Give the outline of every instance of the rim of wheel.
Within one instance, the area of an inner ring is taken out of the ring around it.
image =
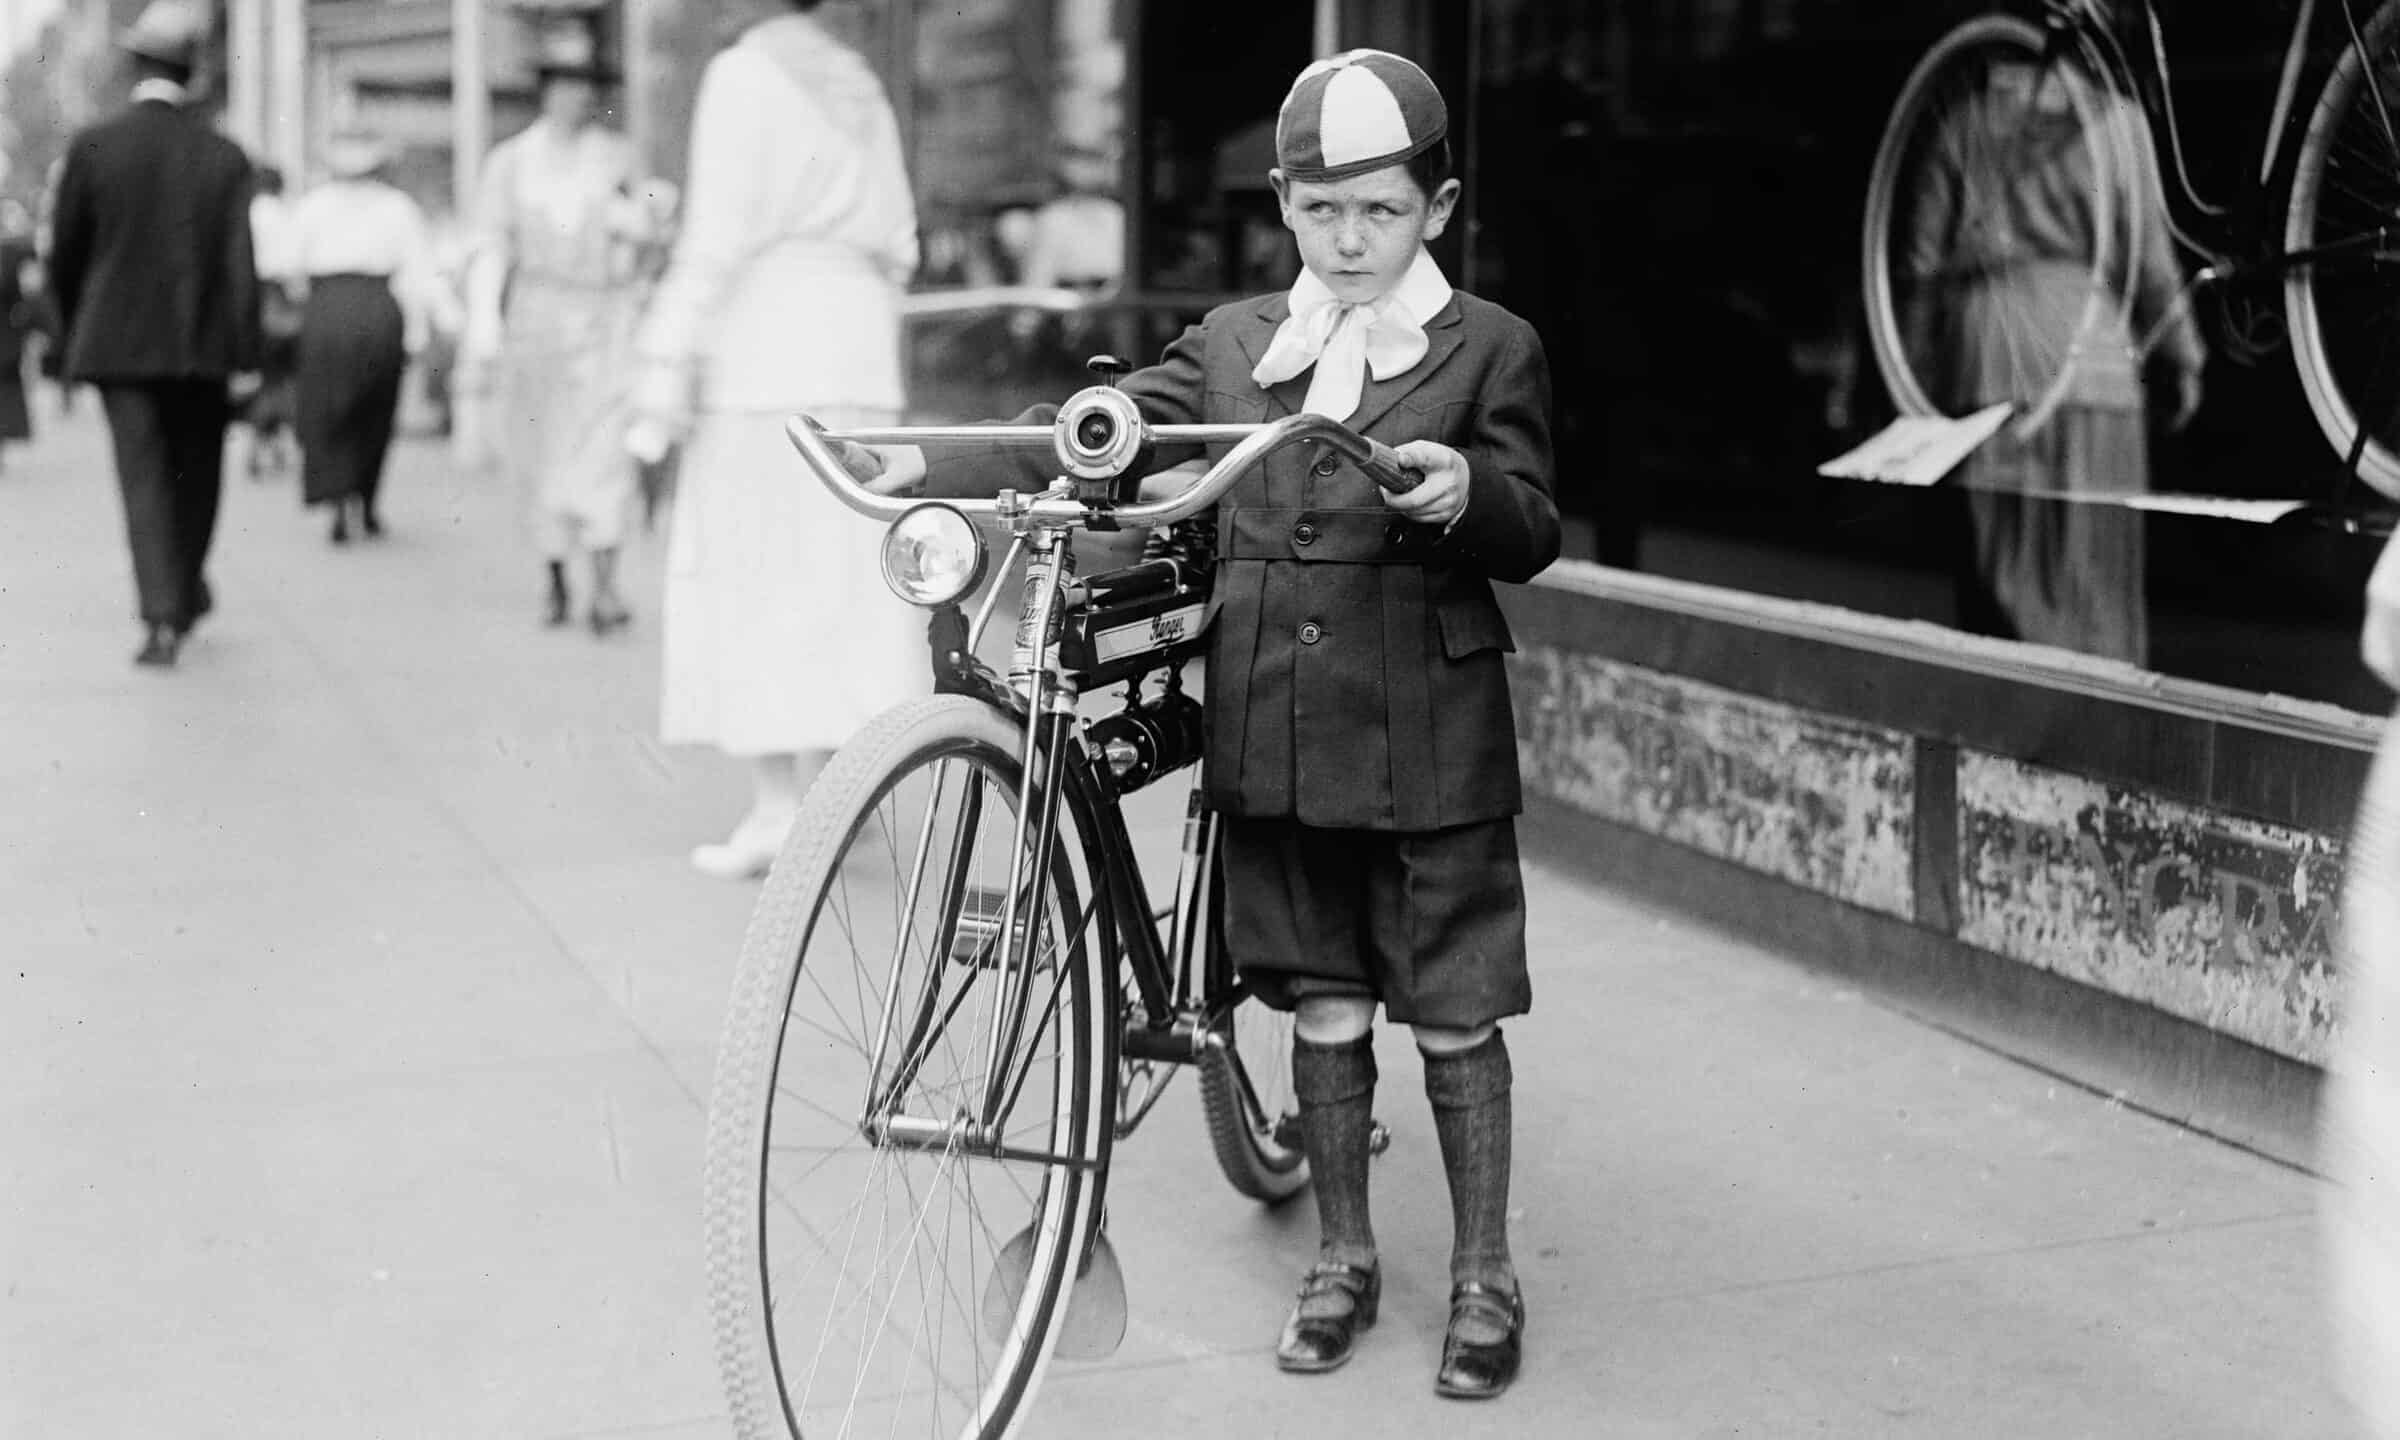
[[[2362,426],[2357,409],[2336,371],[2323,319],[2320,289],[2313,267],[2293,266],[2285,276],[2285,307],[2296,371],[2304,395],[2326,441],[2339,456],[2347,456]],[[2329,165],[2336,159],[2331,129],[2342,122],[2361,90],[2365,72],[2355,51],[2345,46],[2321,93],[2303,140],[2286,215],[2284,249],[2295,252],[2320,243],[2317,233]],[[2370,433],[2358,460],[2358,477],[2387,498],[2400,499],[2400,452],[2384,437]],[[2380,55],[2390,43],[2400,12],[2387,5],[2372,18],[2364,34],[2369,55]],[[2383,208],[2392,222],[2400,224],[2400,156],[2385,155],[2384,181],[2392,192]],[[2395,398],[2400,398],[2400,340],[2386,339],[2385,360]],[[2400,304],[2393,305],[2390,318],[2400,324]],[[2386,56],[2382,69],[2392,71],[2396,63]],[[2376,209],[2372,201],[2362,201],[2362,209]],[[2395,291],[2400,293],[2400,273],[2395,274]]]
[[[2094,172],[2092,284],[2069,334],[2060,338],[2055,320],[2046,316],[2024,336],[2004,335],[2002,349],[2010,355],[2037,347],[2060,358],[2047,374],[2026,376],[2011,426],[2021,436],[2038,432],[2062,403],[2073,380],[2078,348],[2125,303],[2110,280],[2122,263],[2120,230],[2136,217],[2116,214],[2115,150],[2122,138],[2100,109],[2106,91],[2079,39],[2079,60],[2069,67],[2050,61],[2043,31],[2019,17],[1995,14],[1976,17],[1942,35],[1921,57],[1904,83],[1880,138],[1870,176],[1862,233],[1862,286],[1870,350],[1894,407],[1903,417],[1953,414],[1936,403],[1915,364],[1902,316],[1907,304],[1896,289],[1895,237],[1908,180],[1924,172],[1929,123],[1952,108],[1933,92],[1965,62],[2011,59],[2057,76]]]
[[[1014,758],[972,739],[952,739],[887,764],[865,797],[850,801],[855,823],[789,886],[799,887],[796,960],[754,1107],[754,1273],[768,1377],[789,1433],[993,1436],[1013,1432],[1043,1373],[1064,1308],[1070,1259],[1089,1229],[1106,1149],[1096,993],[1067,938],[1073,893],[1052,896],[1029,983],[1033,1015],[1053,1017],[1045,1029],[1028,1024],[1020,1050],[1033,1055],[1008,1126],[973,1141],[958,1117],[979,1100],[1006,977],[982,920],[999,912],[1013,836]],[[944,941],[934,876],[964,887],[971,918]],[[1029,1225],[1021,1291],[995,1283],[1006,1247]],[[978,1141],[1067,1157],[1073,1165],[991,1156]],[[973,838],[954,844],[971,793],[980,804]],[[926,810],[936,776],[947,799]]]

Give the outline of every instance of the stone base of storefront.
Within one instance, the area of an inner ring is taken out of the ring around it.
[[[2130,666],[1565,561],[1533,587],[1510,593],[1520,752],[1532,806],[1526,825],[1540,852],[1858,981],[1862,989],[2069,1080],[2296,1164],[2308,1164],[2316,1086],[2340,1026],[2336,939],[2343,846],[2380,723],[2375,717],[2170,680]]]

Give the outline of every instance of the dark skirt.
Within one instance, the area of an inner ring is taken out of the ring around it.
[[[33,434],[31,416],[21,362],[13,365],[0,364],[0,442],[30,440]]]
[[[374,503],[392,437],[406,361],[403,317],[385,276],[335,275],[312,277],[299,344],[296,384],[297,432],[303,452],[303,499],[310,505],[355,498]]]
[[[262,332],[264,337],[259,388],[241,407],[237,418],[263,435],[274,434],[294,424],[297,404],[296,385],[301,333],[306,318],[303,304],[286,285],[270,281],[262,283]]]

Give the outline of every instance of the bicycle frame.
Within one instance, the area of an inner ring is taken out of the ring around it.
[[[1106,952],[1123,960],[1103,977],[1105,1013],[1121,1013],[1128,980],[1138,1000],[1138,1016],[1123,1029],[1119,1054],[1140,1064],[1190,1065],[1224,1042],[1223,1021],[1244,998],[1211,922],[1217,821],[1195,797],[1187,822],[1169,936],[1164,941],[1120,811],[1114,779],[1088,755],[1077,734],[1080,683],[1061,662],[1057,641],[1074,573],[1072,534],[1077,529],[1161,524],[1203,510],[1242,472],[1279,446],[1312,437],[1347,455],[1387,488],[1404,489],[1415,481],[1392,451],[1318,415],[1296,415],[1265,425],[1146,427],[1118,393],[1100,388],[1076,397],[1051,428],[983,427],[856,432],[826,438],[798,419],[786,427],[795,448],[843,503],[874,518],[895,519],[913,503],[875,495],[847,479],[827,439],[872,445],[937,440],[1055,442],[1064,462],[1076,455],[1077,419],[1098,409],[1142,429],[1141,445],[1102,447],[1130,458],[1148,452],[1149,442],[1232,445],[1201,484],[1173,500],[1122,506],[1091,490],[1092,466],[1032,497],[1005,490],[989,507],[1013,534],[1010,556],[1026,556],[1023,604],[1005,680],[975,657],[976,644],[997,607],[997,583],[971,626],[955,604],[937,610],[932,627],[936,689],[993,705],[1022,731],[1016,810],[999,936],[1000,1003],[994,1007],[981,1091],[968,1114],[948,1120],[898,1116],[870,1095],[867,1122],[884,1142],[933,1148],[963,1143],[1005,1158],[1003,1124],[1030,1074],[1020,1043],[1036,999],[1035,940],[1064,815],[1073,823],[1093,891],[1088,912],[1074,919],[1075,946],[1089,945],[1096,920]],[[948,953],[965,896],[954,855],[942,881],[937,953]],[[890,997],[873,1073],[897,1075],[885,1095],[898,1096],[915,1067],[912,1055],[886,1069],[898,997]],[[911,873],[909,904],[919,900],[931,854],[921,849]],[[1163,1092],[1163,1077],[1118,1129],[1129,1133]],[[1186,658],[1171,652],[1132,677],[1132,688]],[[942,798],[929,798],[927,835]]]

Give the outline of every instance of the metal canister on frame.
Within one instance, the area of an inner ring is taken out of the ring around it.
[[[1025,694],[1034,676],[1027,664],[1038,655],[1033,631],[1044,596],[1044,556],[1036,555],[1028,566],[1022,591],[1009,672],[1010,685]],[[1053,602],[1038,652],[1039,663],[1056,670],[1056,647],[1063,623],[1063,591],[1075,579],[1076,569],[1073,551],[1062,544],[1051,550],[1046,562],[1056,567],[1056,585],[1062,596]]]

